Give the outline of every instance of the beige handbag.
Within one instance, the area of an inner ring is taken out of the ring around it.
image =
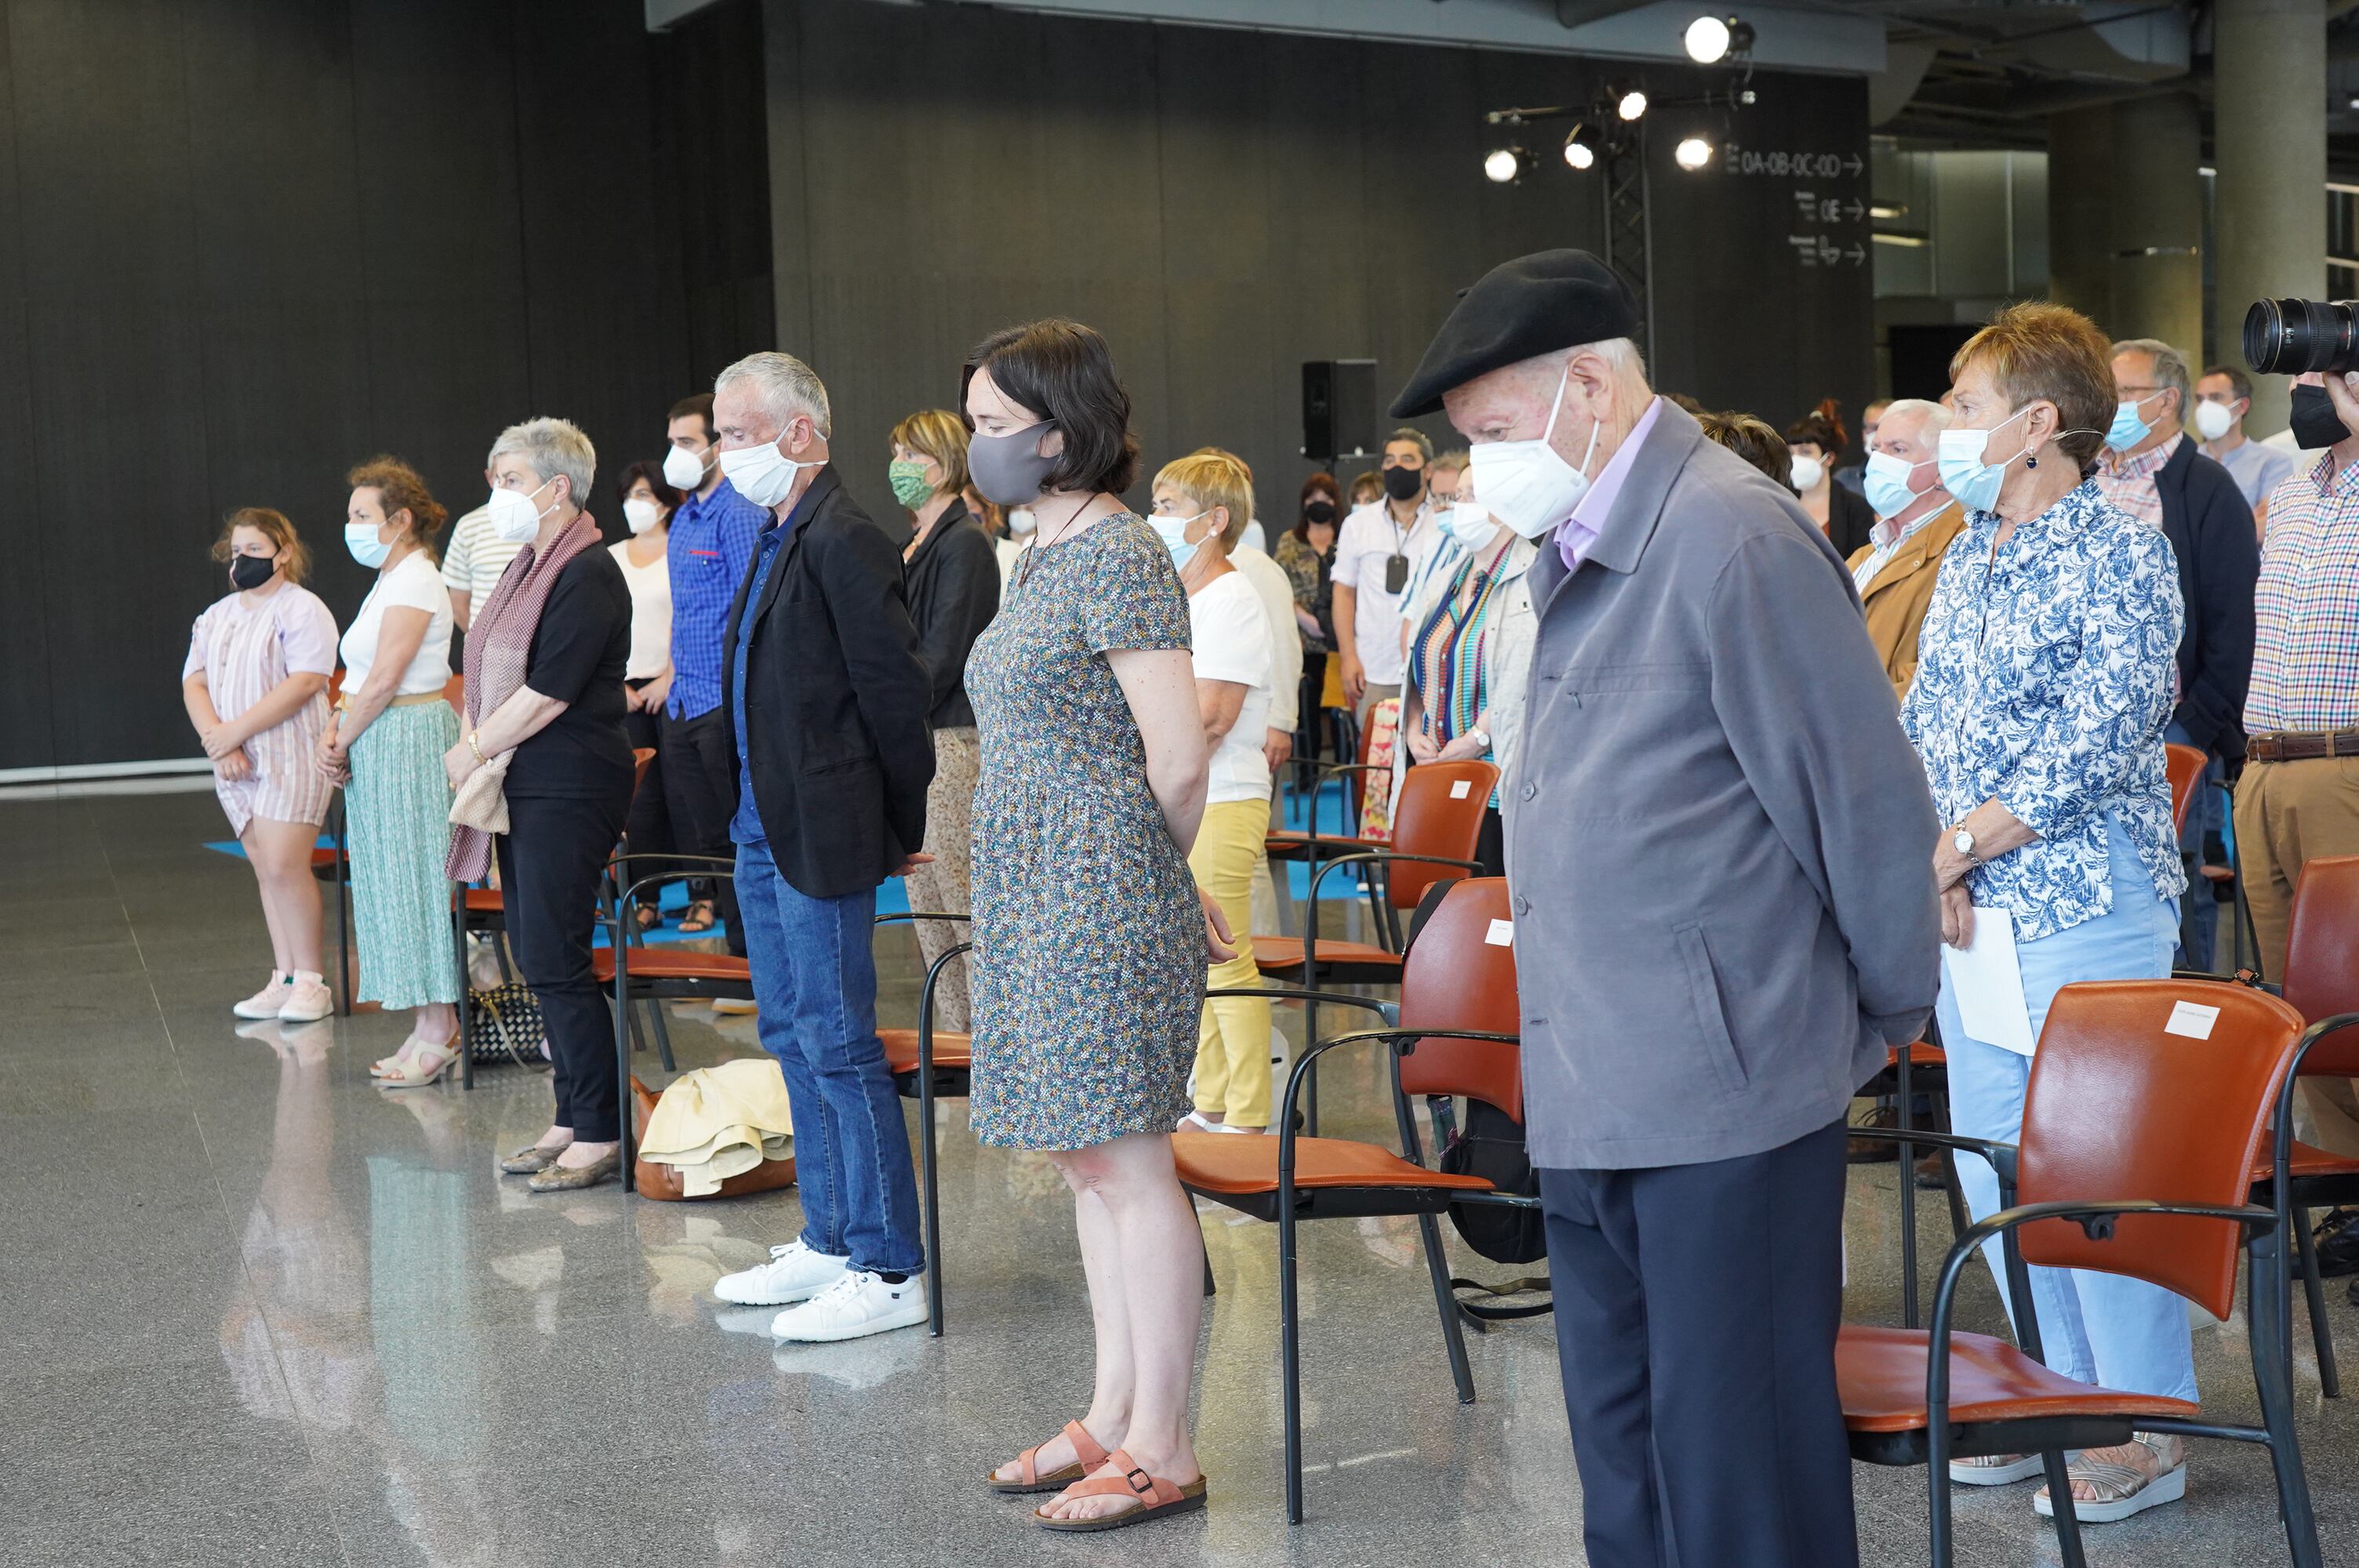
[[[451,823],[495,835],[505,834],[509,830],[509,815],[504,794],[505,776],[513,751],[499,752],[474,772],[458,790],[447,818]]]

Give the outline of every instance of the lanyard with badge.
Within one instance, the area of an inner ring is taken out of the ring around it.
[[[1410,563],[1405,553],[1405,540],[1402,529],[1392,514],[1390,505],[1387,502],[1385,506],[1386,517],[1395,535],[1395,550],[1386,557],[1385,572],[1385,593],[1397,597],[1403,591],[1407,584]]]

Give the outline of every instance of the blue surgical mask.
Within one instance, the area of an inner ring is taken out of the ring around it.
[[[1969,512],[1986,512],[1995,507],[2008,468],[2028,447],[2002,461],[1988,464],[1982,460],[1991,437],[2030,412],[2029,406],[1988,429],[1949,428],[1939,435],[1937,467],[1942,487]]]
[[[1171,554],[1175,568],[1184,572],[1199,547],[1201,541],[1190,543],[1186,540],[1185,534],[1190,525],[1205,515],[1202,511],[1189,517],[1178,518],[1151,514],[1147,519]]]
[[[2133,399],[2120,402],[2105,438],[2105,446],[2116,451],[2126,451],[2147,438],[2152,432],[2152,425],[2138,413],[2144,402],[2161,395],[2157,392],[2145,400]]]
[[[348,522],[344,527],[344,536],[348,551],[355,561],[365,568],[374,569],[381,568],[390,553],[390,546],[379,539],[377,526],[369,524]]]
[[[1879,519],[1890,519],[1904,511],[1925,492],[1910,489],[1908,481],[1916,465],[1892,453],[1874,452],[1868,458],[1862,476],[1863,492]]]

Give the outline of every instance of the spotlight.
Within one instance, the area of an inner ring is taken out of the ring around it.
[[[1568,135],[1562,148],[1562,158],[1570,168],[1577,171],[1585,171],[1594,167],[1597,156],[1597,135],[1585,125],[1578,125]]]
[[[1519,146],[1492,149],[1484,157],[1483,167],[1485,177],[1495,183],[1508,184],[1517,182],[1530,167],[1530,155]]]
[[[1677,146],[1674,153],[1675,160],[1681,168],[1692,172],[1701,170],[1709,165],[1714,155],[1714,148],[1712,143],[1701,136],[1690,136],[1681,140]]]
[[[1625,122],[1636,122],[1646,114],[1648,104],[1647,94],[1643,91],[1634,88],[1626,89],[1617,88],[1609,89],[1609,95],[1614,101],[1618,117]]]
[[[1708,15],[1696,17],[1686,28],[1683,38],[1685,50],[1690,59],[1699,64],[1710,65],[1720,61],[1729,51],[1731,30],[1726,20]]]

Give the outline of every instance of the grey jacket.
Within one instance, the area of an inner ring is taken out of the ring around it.
[[[1693,417],[1665,404],[1579,573],[1570,578],[1551,540],[1528,576],[1538,623],[1523,741],[1505,800],[1521,1001],[1529,1154],[1537,1166],[1614,1169],[1695,1163],[1759,1153],[1835,1122],[1893,1044],[1914,1039],[1932,1008],[1938,979],[1939,911],[1930,862],[1939,822],[1842,560],[1789,493],[1703,435]]]

